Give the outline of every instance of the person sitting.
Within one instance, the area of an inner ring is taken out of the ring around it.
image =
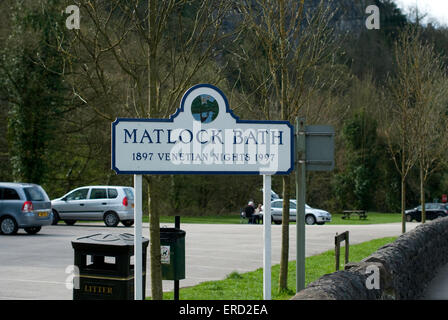
[[[255,210],[254,217],[256,221],[257,224],[261,223],[263,218],[261,217],[263,217],[262,210],[262,204],[260,203]]]
[[[248,224],[254,224],[254,211],[255,213],[254,203],[253,201],[249,201],[249,202],[245,209],[244,208],[245,215],[246,213],[246,218],[248,218]]]

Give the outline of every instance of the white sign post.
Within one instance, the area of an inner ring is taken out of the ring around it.
[[[135,174],[135,233],[136,239],[141,239],[141,174],[252,174],[263,175],[264,187],[264,237],[265,241],[264,266],[265,270],[264,281],[264,298],[270,299],[271,238],[270,227],[271,174],[289,174],[294,169],[294,138],[292,125],[287,121],[273,121],[241,120],[233,114],[223,93],[217,88],[208,84],[200,84],[191,88],[185,93],[177,110],[169,119],[138,119],[118,118],[112,124],[112,168],[118,174]],[[136,291],[141,265],[141,253],[137,255],[137,244],[142,242],[136,240],[136,255],[135,259],[136,271]]]
[[[263,199],[264,207],[263,230],[264,245],[263,264],[263,296],[264,300],[271,300],[271,175],[263,175]]]
[[[143,258],[142,249],[142,175],[134,175],[134,188],[135,192],[134,199],[134,221],[135,225],[134,230],[134,296],[135,300],[143,300],[143,294],[142,267],[143,263],[142,258]]]

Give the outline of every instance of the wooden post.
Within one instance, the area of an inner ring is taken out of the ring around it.
[[[345,241],[345,266],[349,261],[349,231],[345,231],[344,233],[340,234],[336,233],[335,240],[335,270],[338,271],[340,266],[340,243],[344,241]]]
[[[338,240],[338,233],[336,233],[335,240],[335,270],[338,271],[339,271],[340,261],[340,244]]]
[[[346,266],[349,261],[349,234],[347,230],[345,241],[345,264]]]

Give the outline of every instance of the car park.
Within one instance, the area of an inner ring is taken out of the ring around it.
[[[50,225],[52,221],[51,203],[49,198],[44,189],[40,186],[36,184],[24,183],[12,183],[2,182],[0,185],[0,234],[11,235],[16,234],[18,230],[23,228],[28,234],[35,234],[39,232],[42,226]]]
[[[116,227],[120,221],[125,226],[132,226],[134,222],[134,188],[125,186],[84,186],[73,190],[61,197],[51,201],[54,219],[52,224],[57,224],[60,220],[64,221],[67,225],[74,225],[78,220],[93,221],[103,221],[109,227]]]
[[[442,217],[448,216],[448,204],[444,203],[425,203],[426,220],[433,220],[437,218]],[[407,222],[411,222],[415,220],[415,221],[420,222],[422,221],[422,207],[421,205],[411,209],[405,211],[406,219]]]
[[[321,225],[327,222],[331,222],[331,214],[324,210],[313,208],[305,204],[305,223],[308,225],[318,224]],[[271,202],[271,221],[277,224],[282,224],[282,215],[283,199],[276,199]],[[295,222],[296,220],[296,200],[290,200],[290,211],[289,220]]]

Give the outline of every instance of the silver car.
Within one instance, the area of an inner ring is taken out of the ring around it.
[[[331,214],[328,212],[320,209],[316,209],[309,206],[305,204],[305,223],[308,225],[318,224],[321,225],[327,222],[331,222]],[[282,213],[283,199],[276,199],[271,202],[271,209],[272,221],[277,224],[281,224],[282,220]],[[296,200],[290,200],[290,216],[289,214],[290,221],[296,221]]]
[[[133,209],[134,205],[134,191],[132,187],[120,186],[85,186],[73,190],[60,198],[51,201],[54,219],[52,224],[57,224],[59,220],[63,220],[67,225],[71,225],[75,224],[77,220],[104,221],[107,227],[116,227],[120,221],[124,226],[132,226],[134,222],[134,213]]]
[[[9,235],[16,234],[19,228],[23,228],[28,234],[35,234],[39,232],[42,226],[50,225],[52,221],[51,206],[51,202],[43,188],[39,185],[26,183],[0,183],[0,234],[4,234]]]

